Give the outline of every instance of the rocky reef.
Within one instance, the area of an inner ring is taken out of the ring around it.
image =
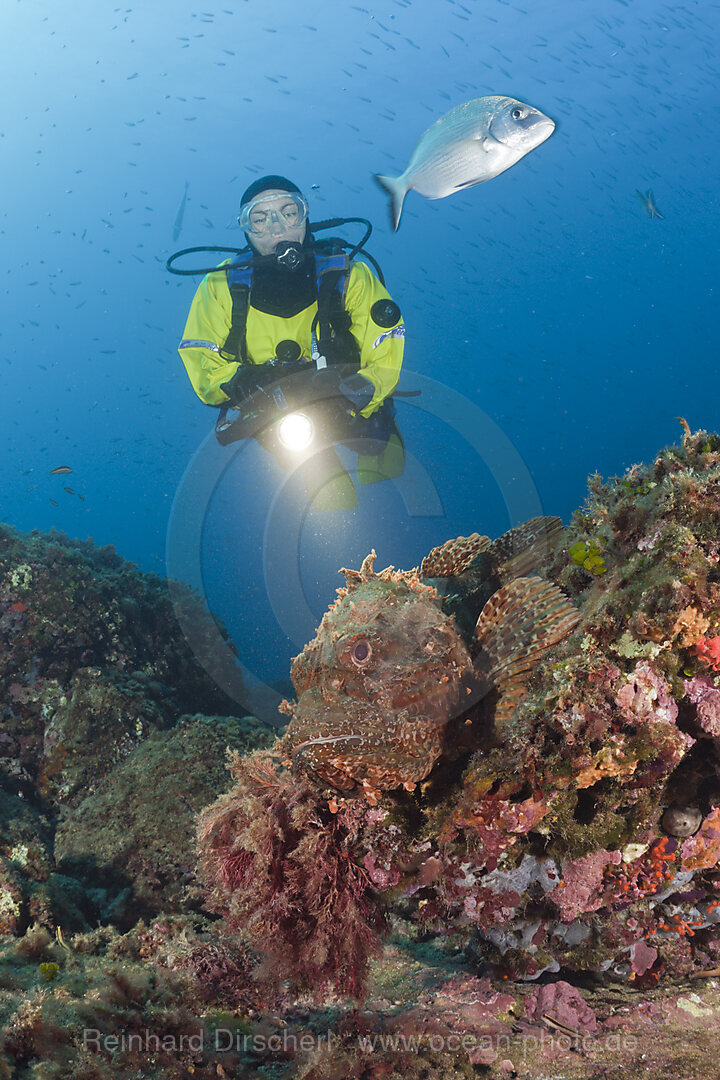
[[[442,544],[414,571],[354,569],[312,641],[292,664],[297,699],[286,704],[291,721],[279,740],[254,718],[237,719],[191,655],[175,627],[165,583],[138,572],[109,551],[55,536],[0,533],[0,1080],[120,1080],[228,1077],[319,1080],[477,1077],[582,1080],[610,1075],[714,1077],[720,991],[720,437],[687,431],[681,442],[618,478],[591,477],[587,502],[564,530],[556,519],[537,519],[493,541],[477,535]]]
[[[23,535],[4,526],[0,528],[0,794],[0,932],[20,933],[36,922],[48,929],[82,930],[99,920],[123,926],[170,904],[175,911],[198,905],[200,893],[193,883],[195,814],[226,785],[225,748],[247,751],[272,741],[266,729],[255,720],[212,715],[235,705],[218,690],[188,646],[176,623],[167,583],[122,561],[113,549],[72,541],[60,533]],[[212,618],[188,589],[184,598],[200,628]]]
[[[396,572],[351,571],[339,604],[292,667],[299,702],[287,705],[294,718],[279,748],[236,763],[237,785],[204,819],[200,850],[216,910],[226,910],[232,926],[249,931],[258,947],[282,952],[286,975],[306,989],[332,982],[342,992],[357,992],[361,968],[378,944],[377,906],[403,916],[421,934],[455,935],[495,974],[530,980],[549,972],[607,972],[650,986],[665,974],[689,975],[718,965],[720,906],[720,788],[717,753],[720,655],[720,439],[700,431],[618,479],[591,478],[589,498],[560,541],[533,552],[533,569],[558,587],[580,612],[574,631],[530,664],[509,709],[502,695],[488,693],[464,711],[461,694],[441,700],[447,714],[436,755],[420,772],[406,741],[400,755],[387,716],[372,714],[356,683],[369,651],[391,653],[396,669],[403,666],[400,627],[407,625],[406,653],[416,650],[418,635]],[[325,951],[324,969],[306,948],[297,957],[290,947],[292,930],[254,912],[286,903],[297,919],[308,915],[307,939],[318,943],[329,926],[343,945]],[[477,550],[460,567],[451,559],[445,595],[430,598],[434,605],[468,603],[478,592]],[[443,658],[432,685],[459,686],[457,649],[433,652]],[[309,710],[317,722],[310,739],[315,758],[308,766],[304,694],[311,683]],[[410,703],[406,725],[422,727],[426,715],[410,693],[397,707]],[[504,630],[499,648],[505,648],[517,672],[518,652]],[[481,624],[504,586],[490,596],[477,623]],[[342,728],[340,695],[353,723]],[[504,576],[500,560],[483,578]],[[409,686],[419,663],[413,659],[403,686]],[[417,589],[431,588],[420,567]],[[385,735],[377,736],[378,718],[386,720]],[[303,897],[294,882],[312,883]]]
[[[226,749],[244,752],[271,744],[274,736],[256,719],[230,716],[234,705],[214,684],[178,629],[167,583],[124,562],[112,549],[74,541],[60,533],[25,535],[0,525],[0,943],[0,1010],[9,1058],[0,1058],[0,1075],[70,1076],[69,1060],[80,1061],[75,1049],[39,1066],[34,1060],[54,1056],[51,1048],[69,1041],[53,1003],[46,1015],[42,1002],[55,996],[76,946],[67,943],[101,924],[116,934],[159,912],[200,912],[203,897],[194,875],[196,814],[227,786]],[[198,640],[217,638],[217,627],[196,596],[178,586],[175,593],[192,613]],[[98,979],[108,988],[108,971],[98,969]],[[150,977],[138,975],[137,993]]]
[[[204,657],[191,651],[177,625],[167,583],[124,562],[113,549],[71,539],[61,533],[24,535],[0,524],[0,691],[1,695],[0,766],[8,790],[39,798],[52,807],[77,805],[121,758],[127,757],[148,733],[170,727],[181,713],[218,713],[231,711],[233,704],[204,673]],[[192,610],[197,627],[208,626],[208,641],[218,632],[209,614],[188,589],[180,598]]]

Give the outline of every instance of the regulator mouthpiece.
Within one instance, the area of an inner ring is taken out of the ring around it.
[[[301,244],[293,241],[282,241],[277,246],[274,253],[277,264],[282,268],[291,272],[294,272],[302,266],[305,260],[305,254]]]

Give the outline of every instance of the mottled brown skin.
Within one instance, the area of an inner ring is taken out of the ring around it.
[[[346,791],[359,784],[372,789],[389,790],[403,785],[410,787],[428,774],[441,754],[442,733],[450,717],[463,710],[474,681],[472,659],[452,620],[442,612],[435,591],[406,575],[374,576],[353,586],[324,616],[315,639],[296,657],[291,672],[298,699],[285,737],[295,766],[311,771],[316,779]]]
[[[549,649],[576,626],[580,615],[554,584],[526,574],[534,569],[561,526],[557,518],[536,518],[507,532],[494,543],[476,534],[447,541],[424,558],[420,571],[373,570],[374,551],[364,561],[359,571],[343,570],[347,584],[322,620],[315,638],[294,661],[291,672],[298,701],[283,708],[293,716],[284,740],[294,767],[343,792],[360,785],[371,802],[379,789],[412,788],[429,774],[440,757],[452,721],[464,715],[492,686],[498,693],[492,711],[496,722],[512,713],[523,691],[525,675]],[[478,557],[489,552],[491,576],[505,582],[485,600],[468,646],[451,615],[445,614],[438,590],[423,579],[451,579],[474,565]]]

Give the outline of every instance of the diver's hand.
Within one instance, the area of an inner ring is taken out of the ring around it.
[[[343,372],[337,367],[330,366],[313,371],[310,386],[313,395],[320,399],[328,397],[335,397],[341,395],[340,386],[343,376]]]
[[[256,391],[261,390],[270,382],[277,378],[277,374],[273,372],[268,364],[240,364],[229,381],[220,385],[221,389],[227,394],[232,406],[236,407],[248,400]]]
[[[350,367],[337,365],[318,370],[313,377],[313,383],[315,390],[319,397],[340,397],[350,406],[358,412],[367,406],[373,398],[375,391],[374,383]]]

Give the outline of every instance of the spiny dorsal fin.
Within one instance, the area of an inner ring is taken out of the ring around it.
[[[420,568],[420,577],[448,577],[460,574],[467,569],[479,553],[487,549],[490,545],[490,538],[474,533],[467,537],[459,537],[452,539],[433,549],[423,559]]]
[[[376,558],[376,552],[373,548],[370,553],[366,556],[361,565],[359,573],[366,578],[374,574],[374,562]]]
[[[346,587],[336,590],[338,598],[337,604],[332,605],[331,611],[335,609],[346,597],[360,586],[372,580],[389,582],[393,584],[404,584],[412,591],[423,595],[429,599],[437,599],[438,595],[437,589],[421,581],[416,568],[408,571],[397,570],[391,565],[379,571],[374,571],[374,562],[376,558],[376,553],[374,549],[364,559],[359,570],[341,568],[340,573],[346,577]]]
[[[486,676],[501,689],[503,684],[518,674],[528,670],[559,641],[574,629],[580,618],[579,612],[556,585],[539,578],[520,577],[500,588],[486,603],[477,621],[475,632],[476,643],[482,651],[482,663]]]
[[[511,529],[491,543],[487,549],[500,581],[504,583],[537,571],[548,562],[548,558],[555,550],[561,541],[565,531],[560,518],[551,516],[538,516]]]
[[[347,590],[354,589],[374,575],[373,567],[376,557],[376,552],[373,548],[370,553],[364,558],[359,571],[347,568],[341,568],[339,572],[346,577]]]

